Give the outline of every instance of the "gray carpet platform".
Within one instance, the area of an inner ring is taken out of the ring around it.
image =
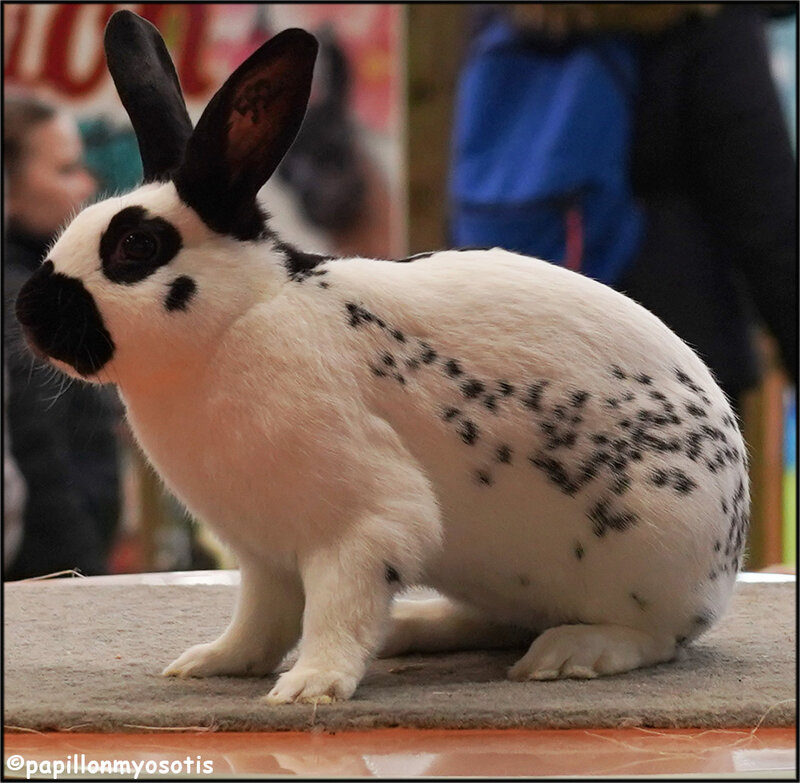
[[[228,623],[236,588],[223,586],[86,585],[82,579],[5,584],[4,725],[10,730],[134,731],[200,727],[222,730],[336,730],[387,727],[453,728],[521,728],[654,727],[721,728],[794,725],[796,720],[795,583],[739,584],[731,609],[722,623],[688,649],[685,659],[649,669],[595,680],[516,683],[505,680],[504,673],[521,652],[505,651],[410,656],[374,662],[352,701],[327,705],[268,706],[259,699],[270,689],[273,679],[220,678],[183,680],[159,677],[160,670],[189,645],[213,639]]]

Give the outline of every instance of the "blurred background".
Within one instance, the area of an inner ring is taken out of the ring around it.
[[[4,14],[4,577],[11,580],[75,569],[85,574],[233,567],[236,563],[199,520],[190,519],[149,470],[130,439],[114,391],[68,384],[24,352],[13,319],[13,297],[60,227],[81,203],[134,187],[142,175],[136,141],[105,66],[101,33],[112,11],[129,7],[158,26],[172,54],[193,121],[234,68],[273,33],[294,25],[316,33],[321,43],[310,107],[296,143],[261,194],[278,234],[304,250],[390,259],[449,246],[503,246],[566,265],[616,287],[649,307],[701,353],[738,409],[750,450],[753,511],[747,568],[793,567],[796,557],[797,211],[796,4],[679,4],[79,4],[5,4]]]

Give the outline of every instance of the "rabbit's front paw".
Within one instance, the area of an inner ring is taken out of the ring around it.
[[[188,649],[162,671],[163,676],[189,677],[232,676],[263,676],[274,670],[275,662],[246,650],[240,645],[225,644],[217,640],[213,642],[196,645]]]
[[[330,703],[337,700],[348,700],[358,686],[358,678],[343,672],[296,666],[289,671],[280,676],[276,684],[265,698],[269,704],[304,703]]]

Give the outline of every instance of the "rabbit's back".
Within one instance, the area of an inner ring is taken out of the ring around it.
[[[649,625],[670,622],[676,636],[691,637],[722,612],[740,564],[747,526],[747,484],[745,447],[727,401],[701,360],[658,319],[616,291],[544,262],[496,250],[443,252],[405,264],[357,260],[327,263],[325,296],[340,310],[371,410],[389,422],[432,481],[442,512],[446,545],[428,567],[428,583],[519,623],[541,626],[570,621]]]

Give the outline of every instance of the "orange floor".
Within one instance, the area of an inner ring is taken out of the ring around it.
[[[180,772],[193,778],[266,775],[331,777],[508,776],[729,775],[796,779],[796,733],[794,729],[727,730],[506,730],[447,731],[394,729],[330,734],[282,733],[145,733],[139,734],[5,733],[6,776],[26,778],[32,771],[52,780],[55,761],[62,762],[60,779],[82,764],[77,776],[88,776],[99,761],[129,761],[146,773]]]

